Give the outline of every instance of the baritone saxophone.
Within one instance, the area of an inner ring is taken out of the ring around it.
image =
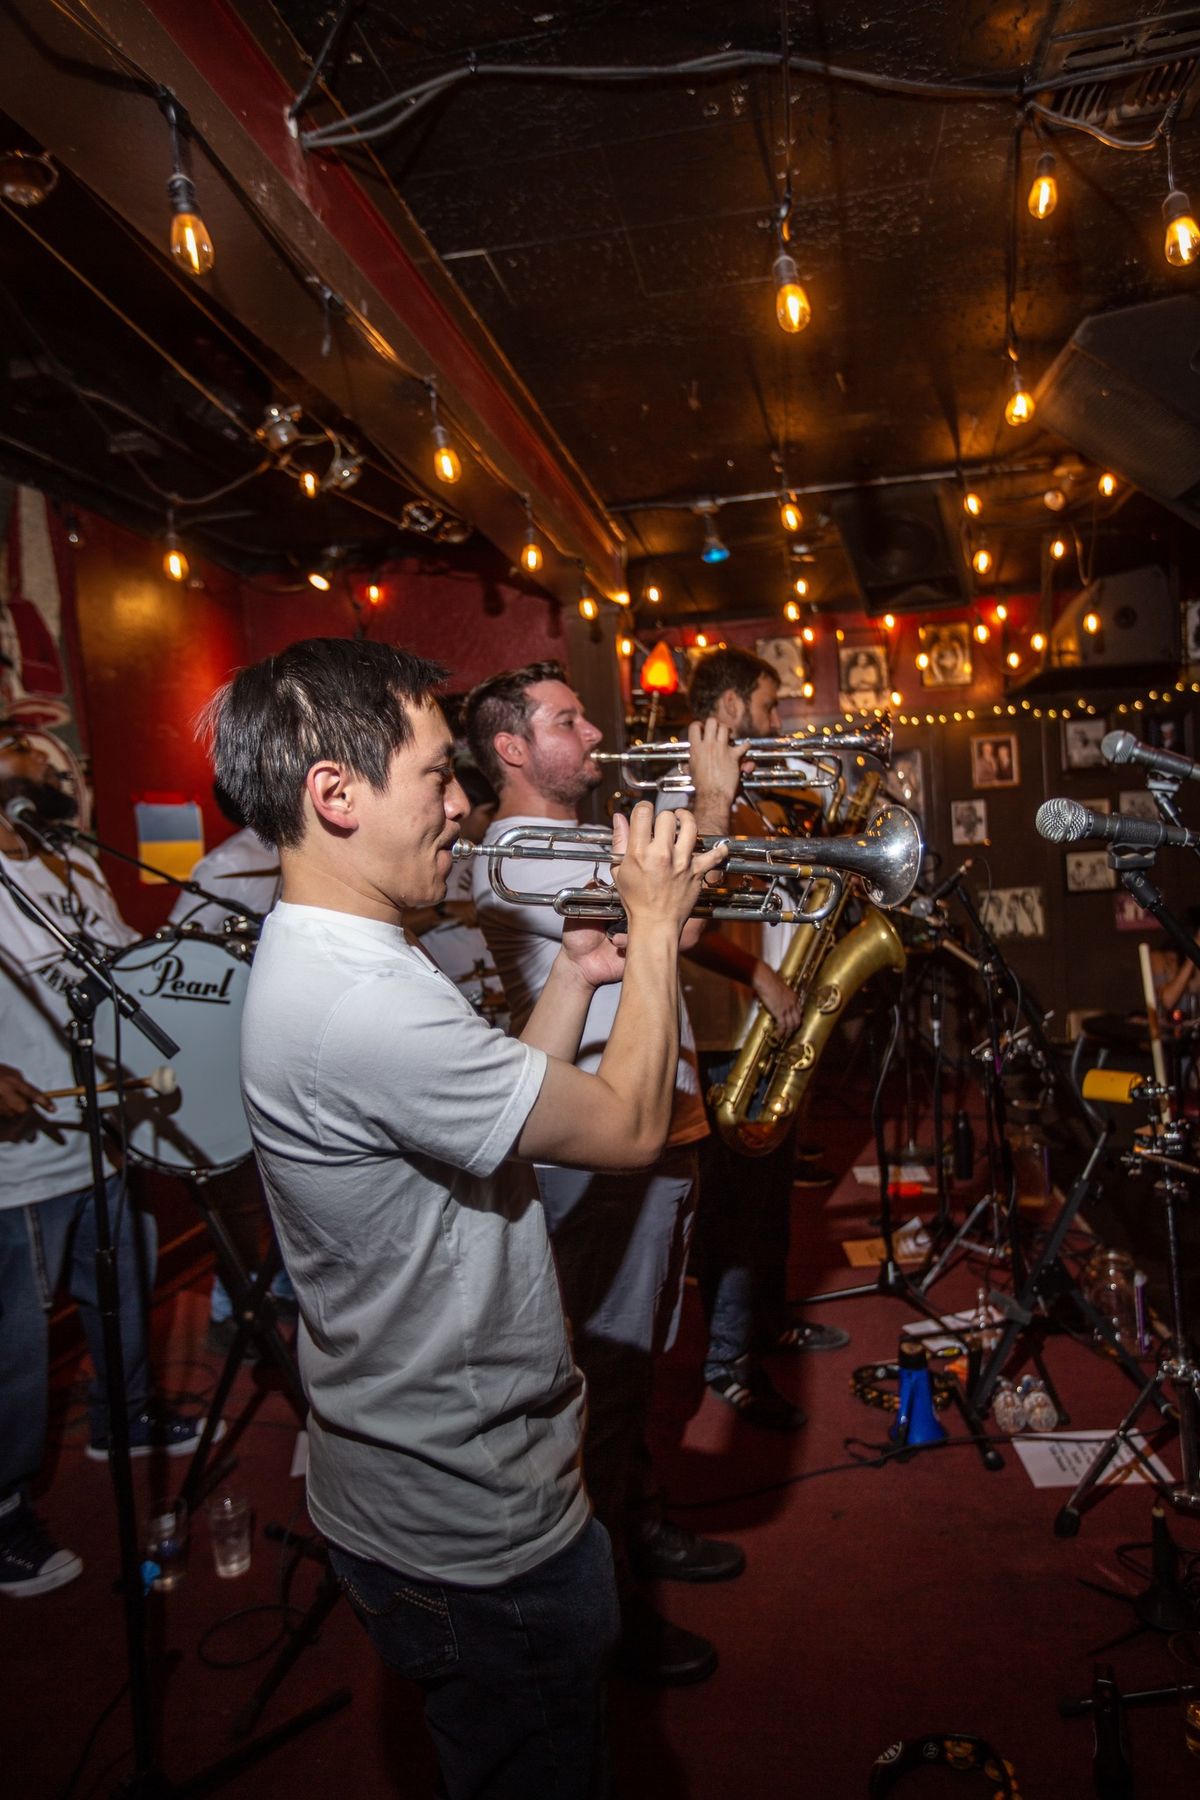
[[[832,911],[817,925],[799,925],[777,971],[781,980],[804,997],[801,1023],[790,1039],[781,1039],[769,1009],[756,1006],[744,1040],[727,1078],[711,1090],[708,1098],[719,1134],[732,1150],[747,1156],[766,1156],[782,1142],[804,1102],[822,1052],[850,1001],[871,976],[886,968],[903,971],[907,952],[893,926],[879,909],[867,904],[862,921],[837,942],[835,933],[851,891],[847,881]],[[849,803],[844,824],[849,832],[861,829],[874,804],[882,776],[872,771],[864,775]]]

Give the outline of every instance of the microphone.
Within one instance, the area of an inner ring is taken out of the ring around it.
[[[1091,837],[1098,837],[1114,844],[1137,848],[1182,847],[1192,849],[1200,847],[1200,833],[1160,822],[1118,815],[1097,814],[1076,801],[1068,798],[1053,798],[1043,803],[1037,811],[1035,823],[1040,835],[1053,842],[1074,842]]]
[[[929,894],[917,896],[910,902],[909,909],[913,916],[924,919],[930,917],[942,899],[946,897],[962,878],[974,865],[974,858],[967,858],[953,873],[936,886]]]
[[[9,823],[15,826],[25,825],[33,827],[38,824],[40,816],[35,803],[26,795],[19,795],[7,803],[4,808],[4,814]]]
[[[1101,744],[1101,751],[1105,760],[1112,765],[1138,764],[1155,773],[1179,780],[1191,779],[1200,780],[1200,763],[1176,752],[1144,745],[1126,730],[1115,730],[1105,734]]]

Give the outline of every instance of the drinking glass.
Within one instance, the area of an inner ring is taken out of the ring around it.
[[[245,1496],[225,1492],[210,1499],[206,1507],[214,1563],[217,1575],[222,1578],[237,1578],[249,1569],[251,1561],[251,1517],[249,1503]]]

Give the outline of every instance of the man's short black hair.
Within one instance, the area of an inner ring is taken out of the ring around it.
[[[514,670],[504,671],[480,683],[467,695],[463,712],[463,725],[476,765],[497,791],[502,788],[505,776],[504,766],[494,750],[494,738],[502,732],[524,737],[528,736],[528,724],[535,709],[527,694],[531,687],[545,681],[567,682],[566,671],[561,663],[549,660],[532,663]]]
[[[722,694],[731,689],[744,704],[748,703],[762,676],[766,675],[779,687],[779,671],[770,663],[744,648],[733,646],[711,651],[696,664],[689,686],[688,697],[694,718],[702,721],[712,715]]]
[[[247,823],[265,842],[287,848],[300,844],[304,829],[303,795],[308,769],[323,759],[343,764],[379,793],[387,789],[392,754],[414,737],[409,711],[428,702],[448,672],[440,665],[384,643],[340,638],[314,638],[295,643],[279,654],[237,672],[206,707],[202,722],[210,737],[216,780]]]

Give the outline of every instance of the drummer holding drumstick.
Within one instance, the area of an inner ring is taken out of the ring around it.
[[[89,1394],[90,1456],[107,1459],[108,1423],[104,1400],[102,1336],[95,1281],[95,1214],[87,1131],[81,1109],[42,1103],[45,1091],[75,1086],[67,1027],[70,1015],[65,991],[75,975],[52,936],[19,909],[7,889],[0,887],[0,1042],[17,1063],[0,1070],[0,1231],[0,1598],[31,1598],[72,1581],[82,1570],[81,1558],[57,1545],[32,1511],[29,1489],[43,1463],[48,1399],[48,1315],[56,1288],[63,1278],[78,1307],[96,1373]],[[75,807],[56,779],[49,758],[18,727],[0,725],[0,865],[7,877],[67,931],[110,949],[135,941],[137,935],[122,919],[98,865],[78,848],[51,857],[4,814],[13,800],[28,799],[46,824],[69,818]],[[120,1176],[108,1178],[121,1304],[120,1322],[133,1453],[185,1454],[193,1451],[203,1422],[151,1408],[141,1270],[155,1263],[153,1223],[119,1200]]]

